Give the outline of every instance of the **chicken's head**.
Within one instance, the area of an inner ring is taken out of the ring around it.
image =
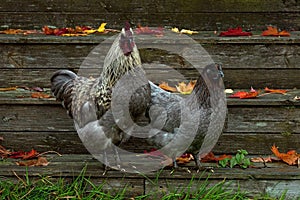
[[[129,22],[125,22],[125,26],[122,30],[121,32],[120,43],[119,42],[120,46],[125,56],[126,54],[126,56],[130,55],[133,50],[135,45],[133,37],[133,31],[130,27],[130,26]]]

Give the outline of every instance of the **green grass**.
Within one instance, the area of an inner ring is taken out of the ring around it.
[[[247,199],[247,193],[242,191],[238,188],[233,191],[230,187],[230,181],[224,181],[214,184],[208,179],[196,179],[192,178],[187,185],[183,185],[183,187],[176,187],[166,184],[166,189],[162,189],[159,183],[159,173],[157,173],[157,177],[153,180],[149,179],[148,177],[144,176],[149,183],[154,189],[148,195],[141,194],[138,196],[131,196],[127,192],[128,187],[126,187],[110,192],[105,189],[108,183],[104,182],[97,185],[92,182],[92,180],[84,175],[85,171],[84,169],[80,175],[72,180],[61,178],[42,177],[36,178],[32,178],[27,175],[23,178],[16,176],[18,179],[17,183],[10,180],[0,181],[0,195],[2,199],[14,200],[31,199],[29,200],[42,199],[117,199],[161,199],[166,200],[209,199],[219,200],[228,199],[238,200],[241,199]],[[258,200],[272,200],[272,198],[263,194],[261,197],[257,197]],[[281,200],[285,199],[284,193],[280,199]]]

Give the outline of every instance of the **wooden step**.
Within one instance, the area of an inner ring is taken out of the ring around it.
[[[176,171],[171,175],[171,169],[167,169],[157,172],[150,172],[146,174],[126,173],[114,170],[110,170],[103,176],[103,166],[100,162],[94,159],[89,154],[63,154],[62,156],[54,155],[48,155],[46,156],[50,163],[47,167],[25,167],[16,165],[15,160],[9,159],[4,162],[0,162],[0,180],[17,180],[17,176],[25,179],[25,175],[29,176],[31,180],[45,176],[50,177],[53,179],[58,178],[73,179],[84,172],[84,176],[88,177],[91,181],[97,184],[105,183],[103,187],[113,193],[127,186],[126,193],[127,196],[146,194],[157,190],[160,194],[167,191],[173,191],[176,189],[187,189],[196,190],[198,186],[208,178],[209,186],[226,180],[228,185],[228,189],[244,191],[248,191],[248,196],[252,197],[266,193],[274,197],[279,196],[287,190],[287,199],[294,199],[300,196],[299,186],[300,182],[300,170],[295,166],[289,166],[281,162],[269,163],[265,166],[261,163],[256,163],[250,168],[245,169],[235,168],[218,168],[215,163],[202,163],[206,167],[213,167],[213,172],[209,171],[196,173],[196,171],[192,169],[193,163],[189,163],[183,166],[185,168],[190,168],[191,173],[183,171]],[[134,157],[132,161],[134,164]]]
[[[264,95],[256,99],[227,99],[228,113],[223,134],[214,149],[215,153],[234,153],[239,149],[245,149],[251,154],[269,154],[271,145],[276,144],[283,151],[294,149],[300,153],[300,142],[299,138],[300,130],[300,120],[299,116],[300,108],[300,100],[294,100],[294,96],[300,96],[300,90],[290,90],[286,95],[276,94],[270,94]],[[34,148],[41,151],[55,150],[64,153],[87,153],[85,148],[78,137],[73,125],[73,121],[68,116],[60,104],[54,98],[46,99],[36,99],[30,98],[30,91],[22,89],[17,89],[16,91],[0,92],[0,127],[0,136],[5,138],[2,144],[9,148],[27,150]],[[132,139],[124,148],[129,150],[142,152],[150,147],[146,145],[141,141],[137,139]]]
[[[215,36],[212,32],[203,32],[191,37],[203,47],[215,62],[223,64],[223,69],[225,74],[224,83],[226,88],[250,88],[250,86],[257,88],[287,88],[291,89],[300,87],[300,78],[299,80],[300,69],[299,65],[300,61],[299,51],[300,47],[299,32],[294,32],[292,36],[284,38],[263,37],[259,36],[247,37],[224,38]],[[83,69],[88,70],[83,75],[97,77],[102,70],[101,63],[104,59],[105,55],[94,54],[97,56],[91,56],[92,51],[96,47],[111,36],[104,35],[81,37],[62,37],[38,35],[0,35],[0,67],[1,71],[0,86],[14,86],[19,85],[49,87],[50,83],[49,79],[56,70],[61,69],[69,69],[77,72],[79,69],[82,74]],[[156,83],[167,81],[174,84],[179,81],[195,79],[198,77],[199,73],[188,61],[180,56],[161,50],[161,42],[166,45],[172,45],[170,40],[153,36],[144,45],[141,41],[140,46],[145,48],[140,50],[143,64],[148,78]],[[185,45],[187,40],[183,39],[179,45]],[[110,45],[102,45],[101,48],[109,48]],[[92,62],[91,58],[96,59],[97,63]]]

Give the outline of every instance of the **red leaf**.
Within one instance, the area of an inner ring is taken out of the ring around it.
[[[256,98],[259,94],[259,92],[255,90],[251,87],[251,90],[249,92],[243,91],[239,91],[229,96],[229,98],[236,98],[245,99]]]
[[[27,159],[35,158],[38,154],[38,152],[36,150],[32,149],[31,151],[27,152],[20,151],[16,152],[11,152],[11,155],[10,153],[9,158],[20,159],[18,158],[26,160]]]
[[[298,160],[299,158],[300,160],[300,154],[299,154],[295,151],[293,150],[286,153],[281,153],[279,152],[277,147],[274,144],[271,148],[272,153],[273,152],[275,156],[279,158],[286,163],[290,165],[296,165]]]
[[[140,25],[139,24],[135,31],[137,35],[138,34],[148,34],[159,35],[159,36],[163,35],[163,28],[161,27],[156,28],[158,29],[152,29],[146,26],[147,27],[143,27]]]
[[[236,27],[238,28],[229,28],[228,31],[227,31],[222,32],[218,35],[224,37],[241,36],[250,36],[253,34],[250,32],[243,32],[241,27]]]

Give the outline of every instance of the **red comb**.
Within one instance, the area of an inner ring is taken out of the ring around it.
[[[125,31],[129,30],[130,28],[130,24],[127,20],[125,23]]]

